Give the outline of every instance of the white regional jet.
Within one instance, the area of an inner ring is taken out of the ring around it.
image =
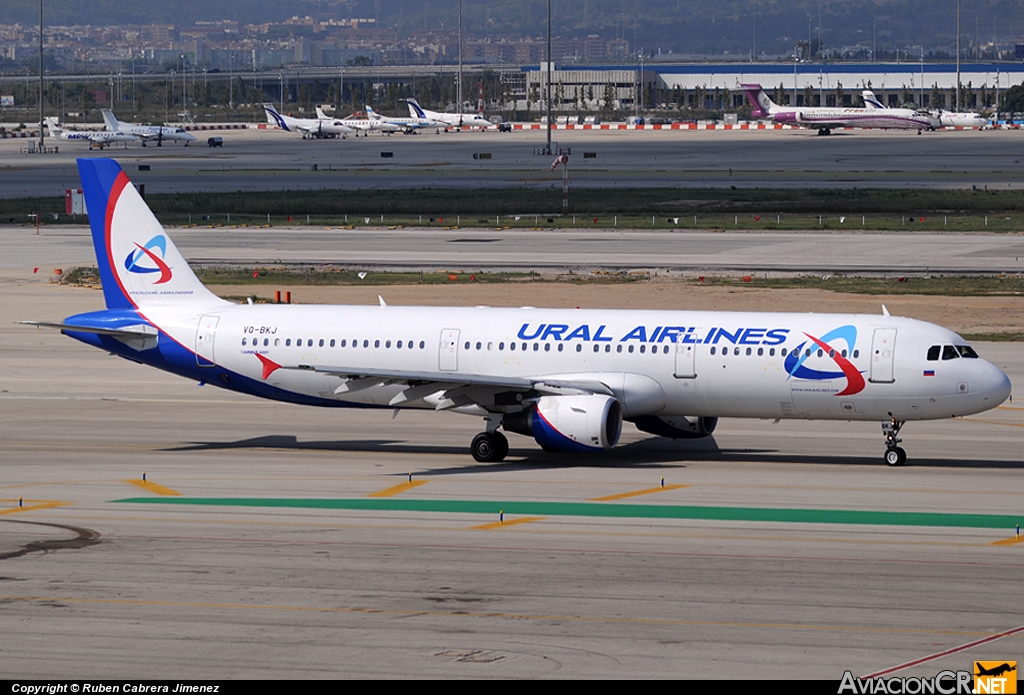
[[[478,114],[444,113],[423,109],[414,98],[403,99],[408,105],[411,118],[436,121],[444,127],[454,127],[458,129],[476,127],[487,129],[495,125]]]
[[[682,439],[710,436],[719,417],[861,420],[882,422],[888,465],[901,465],[906,459],[898,434],[905,421],[961,417],[996,407],[1010,395],[1011,382],[999,368],[980,358],[964,339],[942,326],[887,315],[860,315],[501,308],[346,306],[233,304],[212,294],[202,285],[114,159],[78,159],[107,309],[70,316],[60,323],[27,322],[61,329],[66,335],[108,352],[202,382],[265,398],[315,406],[431,409],[482,417],[487,427],[472,440],[471,453],[477,461],[500,461],[509,449],[503,430],[533,437],[546,451],[599,452],[616,446],[625,419],[649,434]]]
[[[851,127],[881,129],[916,129],[919,135],[924,129],[934,129],[937,121],[927,114],[922,114],[912,109],[896,108],[877,109],[873,108],[831,107],[805,107],[782,106],[775,103],[770,99],[759,84],[741,84],[740,88],[744,90],[753,108],[752,115],[756,118],[771,118],[775,123],[792,125],[819,130],[818,135],[829,135],[833,128]]]
[[[368,136],[370,131],[378,131],[389,135],[400,130],[398,126],[372,119],[373,118],[333,118],[325,114],[321,107],[317,105],[316,110],[318,118],[332,121],[336,124],[340,124],[355,129],[357,137],[359,132],[363,132],[364,136]]]
[[[84,131],[68,130],[59,127],[55,118],[49,117],[43,120],[51,137],[68,141],[77,141],[88,142],[91,150],[95,147],[101,149],[114,143],[123,143],[126,148],[128,143],[136,141],[138,137],[129,134],[105,131],[82,130]]]
[[[983,116],[974,112],[950,112],[939,109],[928,113],[933,120],[934,125],[933,129],[940,127],[953,127],[982,128],[988,125],[989,121]],[[888,109],[875,96],[872,90],[862,90],[862,96],[868,109]]]
[[[144,146],[150,141],[156,142],[157,146],[162,146],[164,141],[182,141],[187,147],[190,142],[195,141],[196,137],[177,126],[158,126],[123,123],[118,120],[110,109],[101,109],[107,131],[112,132],[132,135],[139,138]]]
[[[268,123],[289,132],[297,131],[302,133],[303,139],[312,138],[318,139],[333,138],[340,135],[344,137],[356,130],[334,119],[322,118],[295,118],[279,114],[273,104],[264,102],[263,106],[265,110]]]
[[[412,117],[406,118],[385,116],[376,112],[371,106],[365,104],[365,110],[368,118],[378,123],[390,125],[402,130],[406,134],[415,134],[419,129],[433,127],[445,127],[446,124],[428,118]]]

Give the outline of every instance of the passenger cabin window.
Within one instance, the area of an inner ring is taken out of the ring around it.
[[[933,345],[928,349],[927,356],[927,361],[938,361],[940,356],[941,346],[937,345]]]

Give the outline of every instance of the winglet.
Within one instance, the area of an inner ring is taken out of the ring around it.
[[[281,365],[258,353],[255,354],[262,364],[262,379],[266,380],[274,371],[281,368]]]

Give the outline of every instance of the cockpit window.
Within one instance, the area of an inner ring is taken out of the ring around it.
[[[941,345],[934,345],[929,348],[927,354],[927,361],[938,361],[940,356],[941,349]]]
[[[950,345],[944,345],[942,352],[942,361],[955,359],[960,357],[959,353],[954,346]]]
[[[966,358],[975,359],[979,358],[978,354],[968,345],[957,345],[956,347],[962,357]]]

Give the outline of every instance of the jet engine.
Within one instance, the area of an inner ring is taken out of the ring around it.
[[[639,430],[662,437],[677,439],[692,439],[706,437],[713,433],[717,425],[718,417],[675,417],[642,416],[630,419]]]
[[[502,420],[502,427],[507,431],[533,437],[547,451],[575,451],[580,452],[611,449],[618,443],[622,425],[622,410],[618,401],[610,396],[598,394],[589,395],[553,396],[542,397],[529,409],[516,413],[506,414]]]

